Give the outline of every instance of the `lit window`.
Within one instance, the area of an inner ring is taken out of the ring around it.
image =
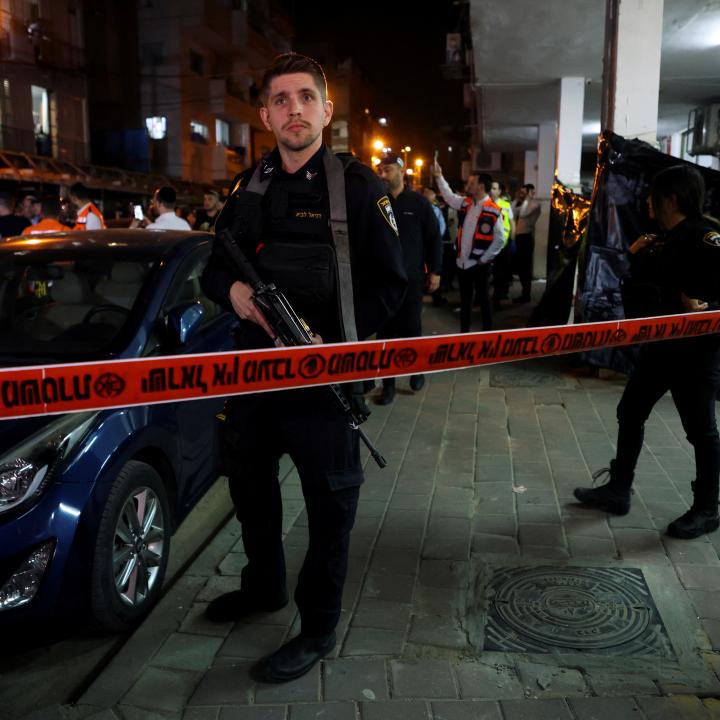
[[[48,135],[50,131],[49,106],[48,92],[44,88],[33,85],[31,87],[33,123],[35,135]]]
[[[215,137],[217,145],[230,146],[230,126],[228,122],[218,118],[215,121]]]
[[[194,121],[190,121],[190,130],[191,140],[198,142],[208,142],[209,136],[209,130],[207,125]]]
[[[164,139],[167,131],[167,121],[165,116],[154,116],[152,117],[147,117],[145,122],[149,137],[154,140]]]

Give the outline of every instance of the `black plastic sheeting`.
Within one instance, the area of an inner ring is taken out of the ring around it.
[[[701,167],[662,153],[646,143],[638,140],[628,140],[607,131],[600,136],[595,181],[586,237],[581,243],[577,243],[579,264],[575,314],[575,322],[591,322],[625,318],[620,292],[620,281],[629,271],[628,248],[641,234],[659,231],[649,217],[646,200],[651,180],[658,171],[672,165],[683,164],[693,165],[704,177],[707,188],[706,213],[720,218],[720,172]],[[630,347],[588,351],[582,354],[582,359],[592,365],[627,373],[632,369],[636,348]]]
[[[574,283],[578,254],[587,231],[591,203],[589,199],[575,193],[556,180],[553,186],[550,212],[547,263],[547,284],[544,294],[533,313],[530,322],[530,326],[559,325],[567,323],[572,305]]]

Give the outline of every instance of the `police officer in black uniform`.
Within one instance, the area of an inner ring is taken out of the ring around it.
[[[333,116],[322,68],[312,59],[293,53],[279,56],[264,76],[260,114],[265,127],[274,134],[278,145],[254,170],[240,176],[216,225],[217,233],[228,227],[264,281],[274,282],[312,329],[318,342],[339,342],[352,336],[352,324],[361,340],[375,332],[399,306],[407,284],[392,209],[379,180],[369,168],[346,158],[344,167],[322,142],[322,130]],[[223,471],[228,475],[248,562],[241,575],[241,589],[218,597],[209,604],[206,615],[213,621],[237,620],[252,613],[279,609],[288,603],[282,536],[282,507],[277,463],[283,453],[291,455],[300,476],[308,516],[309,544],[294,596],[301,618],[301,633],[255,666],[253,672],[260,681],[282,682],[301,676],[333,648],[347,566],[349,538],[363,479],[357,433],[348,427],[328,387],[318,387],[235,397],[227,404],[221,437]],[[241,317],[239,340],[240,348],[273,347],[268,326],[252,300],[253,288],[232,272],[217,240],[201,281],[206,294]],[[333,192],[346,209],[351,280],[342,271],[341,250],[331,213]],[[347,319],[348,293],[354,304],[354,323]],[[344,180],[345,191],[336,192]]]
[[[378,170],[388,189],[394,215],[397,220],[405,267],[409,282],[407,291],[400,310],[377,334],[378,339],[417,337],[422,335],[421,320],[423,292],[433,294],[439,287],[442,262],[442,241],[439,226],[430,202],[423,196],[407,187],[404,181],[404,162],[400,156],[390,151],[382,156]],[[391,404],[395,395],[395,378],[383,378],[383,390],[377,402],[382,405]],[[424,386],[424,375],[413,375],[410,379],[411,390],[418,391]]]
[[[692,484],[694,502],[687,512],[669,524],[667,535],[688,540],[713,531],[720,525],[718,514],[718,481],[720,474],[720,444],[715,413],[716,396],[720,385],[720,334],[692,338],[654,342],[641,346],[637,364],[629,380],[617,409],[619,427],[616,455],[608,468],[597,473],[609,472],[609,481],[600,487],[575,488],[575,497],[583,504],[619,515],[628,513],[635,466],[643,444],[644,424],[657,401],[669,390],[679,414],[688,440],[695,447],[696,479]],[[660,229],[660,235],[642,235],[630,248],[632,263],[646,280],[650,269],[654,277],[654,285],[644,284],[645,308],[649,297],[656,297],[656,315],[685,313],[718,308],[720,301],[720,232],[714,222],[703,216],[704,182],[698,171],[689,166],[677,165],[659,172],[653,179],[648,206]]]

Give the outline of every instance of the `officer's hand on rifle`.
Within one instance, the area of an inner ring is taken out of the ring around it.
[[[263,315],[252,300],[254,293],[253,289],[247,284],[237,280],[230,288],[229,297],[235,313],[242,319],[254,322],[262,327],[269,336],[275,341],[276,337]]]

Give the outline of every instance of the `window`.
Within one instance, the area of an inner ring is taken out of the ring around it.
[[[34,131],[36,136],[42,134],[49,135],[50,131],[50,120],[48,92],[44,88],[32,85],[31,88]]]
[[[166,138],[167,126],[167,119],[163,116],[155,116],[151,117],[147,117],[145,122],[149,137],[154,140],[160,140]]]
[[[42,87],[31,85],[32,109],[35,143],[35,151],[37,155],[48,156],[52,155],[52,140],[50,134],[50,107],[49,98],[47,90]]]
[[[199,302],[203,308],[201,327],[204,327],[223,314],[224,310],[207,297],[202,291],[200,280],[209,256],[210,249],[206,246],[196,251],[184,261],[177,273],[163,302],[160,314],[161,322],[155,324],[155,329],[150,336],[143,352],[145,356],[171,350],[162,336],[162,331],[157,329],[164,326],[164,320],[173,309],[185,304]]]
[[[230,143],[230,126],[228,122],[218,118],[215,121],[215,136],[216,144],[228,147]]]
[[[5,128],[7,133],[12,133],[13,122],[12,111],[12,106],[10,102],[10,81],[7,79],[3,79],[0,85],[0,128]],[[0,148],[4,145],[3,141],[8,142],[8,136],[3,137],[3,132],[0,130]]]
[[[192,141],[207,143],[209,139],[209,130],[207,125],[194,121],[190,121],[190,136]]]
[[[200,54],[190,49],[189,54],[189,64],[191,72],[192,72],[200,76],[204,76],[204,57]]]

